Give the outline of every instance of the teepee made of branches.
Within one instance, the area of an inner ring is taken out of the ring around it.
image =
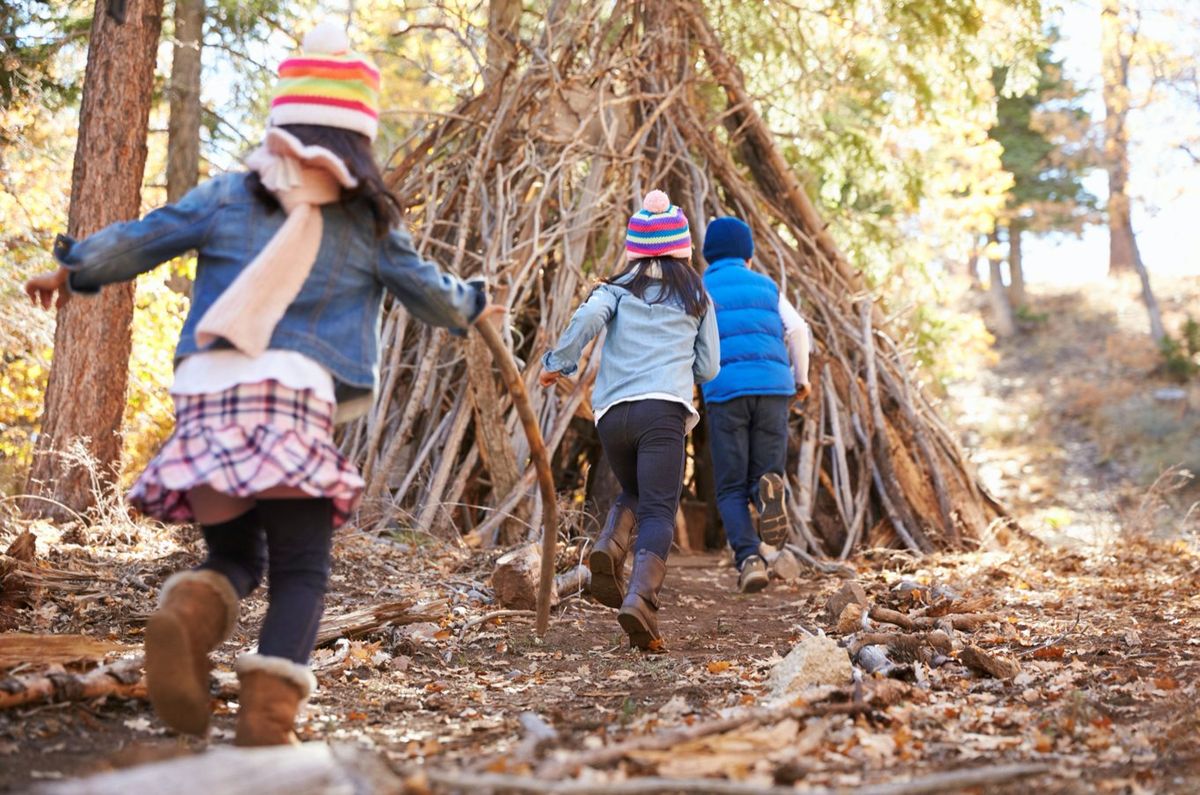
[[[410,141],[390,177],[423,254],[464,277],[483,276],[509,312],[506,339],[520,362],[548,446],[556,456],[561,499],[578,502],[580,458],[596,457],[587,399],[599,365],[600,345],[587,351],[574,381],[556,393],[536,388],[537,363],[592,285],[622,263],[625,223],[648,189],[662,188],[686,211],[698,244],[709,218],[730,214],[748,221],[756,240],[755,266],[775,279],[811,322],[816,343],[811,370],[813,385],[789,473],[796,542],[818,556],[844,556],[868,541],[923,552],[974,545],[1004,512],[978,483],[956,441],[914,379],[878,304],[859,273],[844,258],[755,108],[738,69],[704,15],[703,3],[674,0],[618,3],[556,2],[501,70],[491,64],[487,88]],[[463,341],[411,320],[398,302],[384,314],[382,387],[372,413],[346,431],[344,445],[361,465],[368,484],[363,521],[464,535],[471,543],[492,544],[526,528],[536,535],[541,514],[528,452],[511,400],[498,386],[487,350],[473,334]],[[693,484],[694,497],[712,499]]]

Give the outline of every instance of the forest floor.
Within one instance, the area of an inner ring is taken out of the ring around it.
[[[400,543],[348,531],[338,539],[329,613],[335,616],[368,606],[400,602],[409,623],[326,646],[313,661],[321,684],[299,729],[303,739],[366,748],[407,781],[413,791],[481,791],[488,775],[560,777],[573,773],[598,784],[648,776],[690,780],[723,778],[748,785],[847,788],[969,769],[998,774],[977,792],[1196,792],[1200,781],[1200,552],[1179,508],[1187,490],[1146,489],[1155,455],[1177,455],[1128,434],[1130,411],[1161,411],[1167,423],[1194,423],[1194,409],[1156,402],[1153,363],[1122,353],[1120,326],[1136,319],[1066,294],[1037,296],[1024,340],[1001,346],[987,368],[949,390],[984,477],[1044,544],[917,559],[901,553],[875,552],[850,562],[873,605],[936,616],[938,585],[953,589],[957,611],[983,617],[951,633],[960,648],[972,644],[1017,666],[1002,680],[969,669],[956,655],[902,662],[891,680],[866,676],[858,685],[817,687],[779,698],[770,677],[773,666],[813,632],[841,641],[863,629],[829,620],[825,603],[846,581],[810,572],[754,596],[734,593],[735,575],[723,555],[675,556],[664,592],[662,626],[670,653],[647,657],[628,650],[611,611],[576,596],[558,606],[545,641],[535,640],[529,615],[494,617],[487,580],[495,557],[408,536]],[[173,571],[194,561],[199,552],[191,535],[116,521],[89,529],[35,524],[38,566],[66,574],[20,609],[0,609],[7,629],[33,633],[81,633],[135,651],[158,585]],[[169,735],[142,701],[111,698],[0,711],[0,791],[24,791],[38,781],[68,778],[201,750],[206,744]],[[257,596],[246,603],[239,633],[217,653],[217,712],[208,746],[230,743],[236,707],[231,668],[236,653],[249,647],[266,604]],[[1040,765],[1032,780],[1008,780],[1000,767],[1016,763]],[[37,667],[6,662],[0,634],[0,662],[13,677],[37,674]],[[554,730],[539,742],[529,728],[529,713]],[[1,550],[27,525],[0,525]],[[752,714],[757,718],[738,727],[720,720]],[[873,631],[895,630],[883,620],[868,620]],[[935,791],[957,791],[942,779]],[[601,756],[620,742],[625,752]]]

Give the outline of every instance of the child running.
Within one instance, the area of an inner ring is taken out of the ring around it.
[[[61,236],[54,251],[62,267],[27,283],[29,297],[48,308],[56,295],[96,293],[103,285],[126,281],[194,248],[198,254],[193,300],[176,352],[174,433],[134,484],[128,501],[144,514],[172,523],[200,523],[208,555],[198,568],[169,577],[145,632],[147,685],[151,702],[164,723],[180,732],[204,736],[210,720],[209,653],[232,635],[240,602],[269,574],[269,601],[256,652],[237,659],[240,699],[235,742],[243,747],[295,743],[294,723],[301,705],[316,685],[307,664],[316,639],[329,575],[332,534],[355,510],[365,483],[332,441],[335,408],[341,420],[367,409],[378,377],[378,321],[385,289],[393,293],[421,321],[461,331],[481,317],[487,304],[482,283],[464,283],[420,259],[399,223],[398,203],[387,190],[370,148],[377,132],[379,73],[368,60],[352,52],[343,30],[326,21],[306,35],[302,53],[281,63],[264,143],[245,161],[250,171],[221,174],[139,221],[114,224],[80,242]]]
[[[659,593],[666,574],[666,562],[672,542],[685,465],[685,437],[700,419],[693,405],[694,384],[707,382],[718,374],[720,353],[715,314],[698,274],[691,268],[692,245],[688,220],[661,190],[646,195],[643,208],[629,220],[626,247],[626,268],[598,286],[576,312],[555,348],[544,355],[540,383],[547,387],[575,371],[584,345],[607,328],[592,403],[602,447],[622,490],[589,557],[593,593],[602,604],[619,609],[618,620],[633,646],[645,651],[666,651],[658,628]],[[627,591],[623,564],[631,545],[635,553]]]
[[[759,551],[760,541],[779,548],[787,539],[790,528],[784,504],[789,405],[794,398],[804,400],[809,393],[809,327],[771,279],[749,269],[755,246],[749,226],[735,217],[721,217],[708,225],[702,251],[708,265],[702,279],[714,302],[722,347],[721,375],[703,386],[717,494],[717,505],[739,572],[738,588],[742,592],[755,592],[767,587],[769,576]],[[752,522],[749,508],[752,499],[758,510],[757,530]]]

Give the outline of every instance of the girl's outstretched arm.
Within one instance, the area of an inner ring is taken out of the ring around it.
[[[484,280],[478,279],[465,281],[442,271],[434,264],[423,260],[414,248],[409,234],[403,230],[394,230],[383,243],[377,267],[377,277],[384,286],[401,300],[409,312],[425,323],[446,328],[461,336],[478,317],[487,303]]]
[[[178,202],[155,210],[139,220],[113,224],[79,242],[62,234],[55,243],[54,256],[68,272],[67,282],[72,292],[91,294],[97,293],[103,285],[130,280],[164,262],[203,245],[213,220],[221,206],[223,178],[217,178],[206,182],[190,191]]]
[[[720,369],[720,344],[719,331],[716,319],[715,308],[709,300],[707,309],[701,321],[694,345],[695,356],[693,366],[693,372],[695,383],[702,384],[708,382],[716,377]]]
[[[611,319],[616,310],[620,295],[607,285],[600,285],[591,295],[575,312],[568,326],[560,338],[557,346],[545,354],[542,360],[545,371],[570,375],[575,372],[583,347],[602,330]]]

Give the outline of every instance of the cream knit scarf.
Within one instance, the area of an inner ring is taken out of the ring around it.
[[[287,131],[273,128],[268,130],[263,144],[247,158],[246,165],[258,174],[264,186],[275,195],[286,213],[286,220],[267,244],[221,294],[201,318],[196,331],[196,341],[203,348],[222,338],[249,356],[259,356],[267,350],[274,329],[300,291],[316,259],[322,238],[323,222],[320,206],[339,201],[343,187],[353,189],[358,183],[339,156],[322,147],[305,145]]]

